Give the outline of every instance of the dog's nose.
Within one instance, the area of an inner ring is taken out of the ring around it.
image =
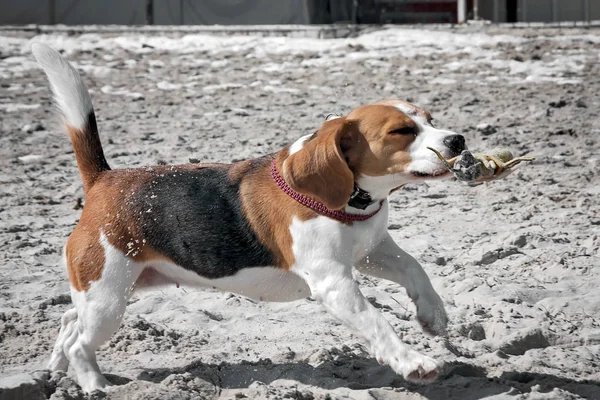
[[[464,136],[457,134],[453,135],[451,135],[447,137],[443,140],[444,145],[445,145],[454,153],[458,155],[459,154],[464,150],[465,150],[465,140]]]

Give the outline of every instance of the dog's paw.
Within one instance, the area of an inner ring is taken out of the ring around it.
[[[114,385],[106,379],[102,374],[93,372],[88,374],[88,379],[82,379],[78,377],[78,382],[83,392],[87,393],[91,393],[96,391],[105,392]]]
[[[424,384],[434,382],[441,372],[442,366],[433,359],[429,357],[416,353],[406,364],[403,376],[407,381]]]
[[[440,298],[437,295],[435,300],[428,300],[424,298],[419,299],[416,303],[417,311],[417,319],[421,326],[424,332],[430,335],[435,336],[439,335],[442,336],[447,333],[448,318],[442,302]]]
[[[397,373],[403,376],[405,380],[412,382],[424,384],[434,382],[441,372],[443,366],[431,358],[410,349],[407,357],[402,359],[394,357],[388,361],[389,366]]]

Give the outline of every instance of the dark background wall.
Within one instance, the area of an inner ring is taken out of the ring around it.
[[[351,18],[352,0],[154,0],[154,23],[160,25],[251,24],[304,24],[313,23],[350,22]],[[49,24],[53,23],[68,24],[118,24],[129,25],[146,23],[146,0],[0,0],[0,24]],[[50,12],[52,3],[54,11]]]
[[[591,20],[600,20],[600,0],[594,0],[549,0],[479,0],[479,14],[482,18],[497,22],[515,22],[520,21],[531,22],[574,21],[582,21],[586,19],[586,15]],[[512,6],[516,20],[511,21],[510,12],[507,12]],[[586,6],[589,10],[586,14]],[[556,10],[553,9],[556,4]]]
[[[449,22],[455,19],[455,0],[357,0],[358,8],[353,11],[353,0],[154,0],[154,25],[206,25],[283,24],[322,24],[340,22],[352,22],[356,15],[359,22],[373,23],[384,22]],[[133,25],[146,23],[146,0],[0,0],[0,24],[46,24],[57,23],[70,25],[81,24],[110,24]],[[514,22],[519,21],[538,22],[585,20],[586,16],[591,20],[600,20],[600,0],[479,0],[479,14],[482,18],[498,22]]]

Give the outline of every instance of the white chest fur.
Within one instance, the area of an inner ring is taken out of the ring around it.
[[[293,251],[296,262],[291,270],[301,275],[308,269],[303,267],[328,261],[332,261],[349,266],[354,265],[372,251],[381,241],[387,231],[386,227],[388,216],[388,204],[385,200],[381,211],[367,221],[355,222],[350,226],[325,217],[320,217],[302,222],[294,219],[290,229],[293,240]]]

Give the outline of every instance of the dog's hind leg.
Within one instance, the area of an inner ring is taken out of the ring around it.
[[[65,312],[62,317],[60,330],[47,368],[51,371],[62,371],[66,372],[68,369],[69,361],[64,351],[64,343],[71,334],[74,328],[77,317],[77,311],[75,307],[72,308]],[[66,265],[66,246],[63,250]]]
[[[47,368],[52,371],[67,371],[69,365],[69,361],[64,351],[64,346],[65,342],[71,335],[76,324],[77,316],[77,311],[75,306],[64,313],[61,319],[61,326],[59,334],[56,340],[54,348]]]
[[[84,391],[89,392],[103,389],[110,384],[102,374],[96,361],[96,350],[109,339],[118,328],[122,320],[127,301],[131,296],[135,282],[144,268],[141,264],[136,263],[110,244],[106,238],[101,234],[99,239],[92,243],[79,237],[77,246],[82,247],[79,251],[71,248],[71,254],[77,253],[75,265],[69,260],[71,269],[76,268],[75,274],[78,278],[72,290],[72,298],[77,310],[77,317],[73,324],[73,328],[65,339],[63,345],[63,349],[77,377],[78,382]],[[81,280],[86,268],[97,268],[102,269],[94,281]],[[101,265],[94,264],[103,261]]]

